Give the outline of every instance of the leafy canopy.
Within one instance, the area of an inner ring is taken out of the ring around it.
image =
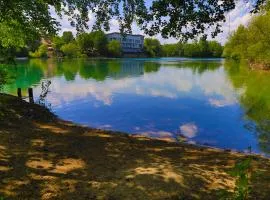
[[[62,39],[65,44],[67,44],[73,41],[74,40],[74,36],[73,36],[72,32],[68,31],[64,31],[66,32],[63,32]]]
[[[107,46],[109,55],[114,57],[118,57],[121,56],[121,50],[122,52],[121,47],[121,46],[120,42],[116,40],[113,40],[109,42]]]
[[[253,17],[251,21],[247,27],[239,26],[237,30],[232,34],[225,46],[224,52],[224,56],[236,59],[246,59],[252,64],[258,65],[255,67],[265,68],[270,69],[270,41],[269,37],[270,33],[270,13],[269,4],[262,13]]]
[[[146,54],[150,57],[157,57],[161,55],[161,45],[159,41],[160,40],[150,38],[146,38],[144,41],[144,50]]]
[[[235,8],[235,2],[239,0],[153,0],[146,4],[145,0],[40,0],[36,1],[28,0],[0,0],[0,45],[6,48],[14,46],[19,47],[25,46],[28,42],[42,36],[56,33],[59,28],[59,23],[51,15],[52,8],[60,16],[67,15],[72,26],[76,27],[77,31],[81,32],[88,28],[89,13],[93,13],[95,17],[95,24],[93,28],[97,30],[103,29],[108,31],[110,27],[109,21],[114,18],[120,22],[120,28],[121,32],[131,32],[131,26],[133,22],[136,22],[146,34],[152,36],[160,32],[164,38],[171,36],[186,39],[190,39],[204,32],[209,27],[214,27],[213,36],[220,32],[220,22],[225,20],[225,13]],[[260,5],[264,4],[266,0],[249,0],[253,5],[255,10],[259,9]]]
[[[214,57],[221,57],[223,50],[223,48],[221,44],[216,41],[208,41],[207,42],[206,37],[202,37],[199,41],[196,41],[196,40],[191,43],[184,43],[180,42],[173,44],[166,44],[162,45],[162,56],[169,57],[202,57],[200,58],[207,57],[205,58]]]
[[[74,42],[73,43],[69,43],[62,46],[61,49],[61,50],[64,54],[66,56],[69,58],[78,57],[80,56],[79,49],[78,45]]]
[[[107,42],[108,44],[107,38],[104,32],[100,31],[93,31],[95,32],[87,33],[83,33],[79,35],[78,34],[77,41],[79,46],[83,54],[85,54],[89,56],[96,55],[104,55],[106,52],[107,48]]]

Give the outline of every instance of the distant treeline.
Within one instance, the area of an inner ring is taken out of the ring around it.
[[[67,57],[71,58],[86,57],[122,57],[122,50],[120,42],[116,40],[108,41],[105,33],[101,31],[96,31],[88,33],[82,33],[74,37],[73,32],[66,31],[68,32],[63,32],[62,36],[56,36],[44,39],[28,45],[27,47],[19,49],[9,49],[7,52],[11,55],[19,57],[45,58],[50,57]],[[207,41],[205,37],[203,37],[198,41],[194,41],[190,43],[184,43],[166,44],[162,45],[159,40],[150,38],[145,38],[143,50],[146,57],[221,57],[223,49],[222,45],[215,41]]]
[[[194,41],[190,43],[185,43],[179,42],[175,44],[167,44],[161,45],[157,39],[154,43],[152,40],[152,43],[158,44],[161,46],[156,48],[158,50],[154,51],[153,50],[149,52],[145,44],[146,53],[151,56],[173,57],[199,57],[203,58],[208,57],[220,57],[222,56],[223,48],[221,44],[216,41],[207,41],[206,37],[202,37],[199,41]],[[150,39],[146,39],[145,42],[146,44],[151,42],[147,41]]]
[[[260,14],[255,15],[250,22],[247,27],[243,26],[244,25],[239,26],[237,30],[231,35],[228,41],[225,46],[223,56],[228,58],[232,58],[237,60],[244,59],[248,60],[251,67],[267,69],[270,69],[270,3],[268,3]]]
[[[62,36],[57,36],[52,38],[51,42],[51,46],[53,50],[55,56],[78,57],[95,57],[100,56],[107,57],[121,57],[122,53],[121,45],[119,41],[114,40],[109,42],[104,32],[100,31],[96,31],[89,33],[83,33],[74,38],[71,32],[64,32]],[[207,41],[205,37],[202,37],[199,41],[195,41],[191,43],[183,43],[169,44],[161,45],[160,41],[156,39],[146,38],[144,41],[144,52],[146,56],[151,57],[221,57],[223,49],[222,45],[215,41]],[[44,43],[34,52],[30,52],[30,57],[46,57],[48,54],[47,50],[49,45]]]
[[[121,44],[117,41],[108,41],[105,33],[101,31],[94,31],[94,32],[78,34],[76,38],[73,36],[72,32],[64,32],[62,36],[56,36],[50,39],[43,40],[42,44],[39,47],[35,52],[30,52],[30,57],[47,57],[48,55],[52,56],[63,57],[63,56],[71,58],[72,57],[89,57],[106,56],[119,57],[121,54]]]

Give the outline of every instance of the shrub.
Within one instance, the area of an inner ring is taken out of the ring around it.
[[[30,52],[29,55],[30,57],[37,58],[47,58],[48,56],[48,49],[47,45],[43,44],[39,46],[38,50],[37,50],[34,52]]]
[[[161,45],[159,41],[160,40],[150,38],[146,38],[144,41],[144,50],[147,55],[151,57],[156,57],[161,55]]]
[[[270,41],[269,37],[270,33],[270,10],[265,9],[261,14],[254,16],[250,22],[247,27],[239,26],[237,30],[231,35],[228,41],[225,46],[223,54],[226,57],[236,59],[246,59],[252,64],[257,64],[258,66],[263,65],[270,65]]]
[[[77,44],[75,43],[68,43],[70,44],[66,44],[61,47],[61,51],[63,52],[66,57],[71,58],[80,57],[80,50]]]
[[[108,48],[108,52],[110,56],[117,57],[121,56],[121,46],[120,42],[116,40],[113,40],[109,42],[107,48]]]

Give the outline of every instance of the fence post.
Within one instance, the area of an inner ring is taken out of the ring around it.
[[[32,88],[28,88],[28,92],[29,100],[30,103],[34,103],[33,90]]]
[[[19,98],[22,98],[22,92],[21,88],[17,88],[17,94]]]

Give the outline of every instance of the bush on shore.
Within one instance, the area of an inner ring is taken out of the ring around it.
[[[75,43],[70,43],[63,45],[61,48],[61,50],[65,56],[69,58],[73,58],[80,57],[81,53],[80,55],[80,50],[77,44]]]
[[[166,44],[162,45],[162,56],[167,57],[199,57],[203,58],[208,57],[212,57],[217,58],[222,56],[223,48],[221,44],[216,41],[207,41],[206,37],[202,37],[199,41],[194,41],[190,43],[184,43],[180,42],[175,44]]]
[[[38,49],[39,50],[37,50],[33,52],[30,51],[29,54],[30,57],[35,58],[47,58],[48,56],[48,49],[47,45],[43,44],[41,44]]]
[[[121,46],[120,42],[116,40],[113,40],[109,42],[107,48],[108,48],[108,52],[109,56],[116,57],[120,57],[121,55]]]
[[[249,61],[251,67],[266,69],[270,69],[270,36],[269,38],[270,32],[270,10],[266,7],[264,11],[258,15],[253,17],[247,27],[239,26],[237,30],[231,35],[228,41],[225,46],[224,52],[223,53],[224,57],[231,58],[236,60],[245,59]]]

